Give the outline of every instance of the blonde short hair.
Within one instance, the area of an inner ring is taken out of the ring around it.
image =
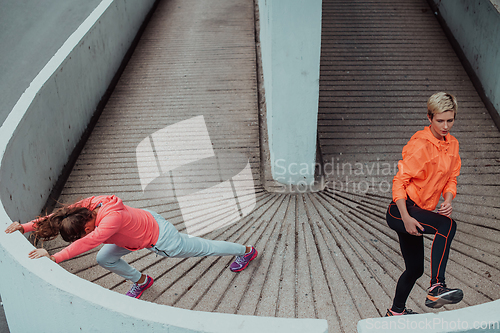
[[[444,92],[439,92],[434,94],[428,99],[427,106],[428,112],[428,116],[432,119],[435,114],[439,114],[448,111],[454,111],[455,118],[458,110],[457,103],[455,96]]]

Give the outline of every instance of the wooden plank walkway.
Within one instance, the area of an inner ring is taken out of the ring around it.
[[[499,235],[500,136],[425,0],[382,1],[345,1],[323,0],[323,32],[320,89],[319,136],[330,187],[323,192],[308,194],[266,193],[260,182],[259,125],[253,0],[171,0],[161,1],[64,188],[60,201],[69,202],[92,195],[117,194],[128,205],[156,210],[184,232],[200,219],[199,211],[216,223],[230,223],[226,227],[208,231],[203,237],[256,245],[260,256],[243,272],[235,274],[228,270],[230,257],[166,259],[144,250],[132,253],[124,258],[156,279],[154,286],[143,295],[142,300],[194,310],[252,315],[328,319],[330,332],[355,332],[358,319],[382,316],[390,304],[403,264],[395,234],[385,223],[385,210],[390,200],[389,187],[403,146],[412,134],[426,125],[425,102],[433,92],[443,90],[455,94],[459,101],[458,120],[453,132],[460,141],[463,164],[454,211],[459,226],[448,266],[448,284],[465,290],[464,302],[445,309],[454,309],[495,300],[500,297]],[[96,249],[62,264],[68,271],[119,293],[125,293],[131,284],[99,267],[95,262]],[[427,271],[412,293],[408,306],[418,312],[432,312],[422,304],[429,277]],[[59,239],[47,244],[51,251],[56,251],[66,244]],[[218,197],[230,190],[231,195]]]

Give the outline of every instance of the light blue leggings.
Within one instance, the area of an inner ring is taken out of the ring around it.
[[[244,245],[223,241],[217,241],[194,237],[178,232],[174,226],[160,215],[152,211],[147,210],[153,215],[159,226],[159,237],[157,243],[152,247],[147,249],[161,255],[167,257],[183,258],[209,256],[237,256],[245,254],[246,248]],[[137,282],[141,277],[141,273],[122,259],[121,257],[133,251],[111,244],[105,244],[98,253],[96,259],[99,265],[133,282]]]

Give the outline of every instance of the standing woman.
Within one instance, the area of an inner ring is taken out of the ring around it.
[[[138,299],[153,283],[153,278],[140,272],[120,258],[133,251],[145,248],[162,256],[181,258],[208,256],[236,256],[236,260],[230,265],[231,272],[239,272],[246,268],[251,260],[257,256],[257,252],[253,246],[246,246],[229,242],[208,240],[179,233],[174,226],[157,213],[124,205],[121,199],[113,195],[87,198],[72,205],[60,208],[53,214],[39,218],[25,224],[14,222],[4,232],[11,233],[18,230],[23,233],[33,231],[37,238],[44,240],[54,239],[60,234],[63,239],[71,244],[53,255],[49,255],[45,249],[35,249],[28,254],[31,260],[45,256],[58,263],[67,260],[92,249],[104,243],[105,244],[99,251],[96,258],[99,265],[133,282],[132,286],[127,295]]]
[[[398,281],[392,307],[387,312],[386,316],[402,315],[416,313],[405,307],[408,296],[417,280],[424,273],[424,253],[423,234],[435,234],[431,249],[431,279],[425,305],[432,308],[438,308],[446,304],[455,304],[463,299],[463,290],[447,288],[445,282],[445,272],[452,240],[456,231],[456,222],[451,218],[452,208],[452,201],[456,195],[456,179],[460,172],[461,162],[459,154],[459,143],[449,132],[454,123],[457,111],[457,103],[454,95],[440,92],[431,96],[427,102],[429,126],[415,133],[403,149],[402,154],[403,159],[398,163],[398,172],[393,180],[393,201],[389,206],[386,216],[387,224],[398,234],[401,251],[405,264],[405,269]],[[444,201],[438,210],[434,212],[442,194]]]

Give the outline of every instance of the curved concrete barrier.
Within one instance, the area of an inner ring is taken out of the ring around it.
[[[500,300],[496,300],[491,302],[456,310],[433,313],[384,318],[375,318],[365,319],[358,322],[357,329],[359,333],[374,333],[378,332],[382,333],[399,332],[424,332],[428,333],[449,332],[500,332]]]
[[[69,273],[48,259],[30,260],[26,254],[34,247],[20,234],[8,235],[0,233],[0,264],[2,268],[0,280],[5,311],[11,333],[36,331],[41,332],[163,332],[250,332],[328,332],[327,324],[325,320],[309,319],[294,319],[247,316],[202,312],[180,309],[134,299],[111,291]],[[2,221],[6,220],[5,212],[1,212]]]
[[[179,309],[133,299],[106,289],[71,274],[48,259],[30,260],[26,254],[34,247],[19,233],[8,235],[2,231],[14,220],[28,221],[37,214],[47,199],[51,189],[68,158],[85,129],[100,99],[108,87],[120,64],[123,57],[147,14],[154,4],[154,0],[135,2],[104,0],[61,48],[35,79],[18,102],[0,129],[1,155],[0,181],[2,206],[0,210],[0,263],[0,290],[8,323],[11,332],[89,332],[157,332],[161,331],[176,332],[327,332],[326,320],[273,318],[209,313]]]

